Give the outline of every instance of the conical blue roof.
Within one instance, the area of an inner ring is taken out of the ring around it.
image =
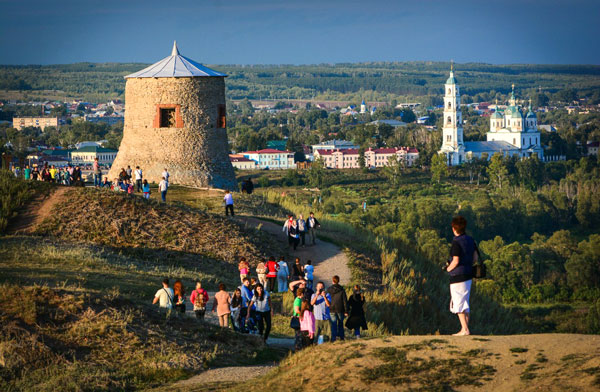
[[[156,63],[135,73],[125,76],[125,78],[149,78],[172,77],[226,77],[227,75],[216,71],[209,68],[188,58],[181,55],[178,49],[176,42],[174,42],[172,54]]]

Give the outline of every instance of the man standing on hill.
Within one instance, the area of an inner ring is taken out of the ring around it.
[[[347,296],[345,290],[339,283],[339,276],[335,275],[332,279],[332,285],[327,289],[327,293],[331,296],[330,314],[331,332],[331,341],[333,342],[337,339],[344,340],[344,317],[348,316]]]
[[[167,318],[170,318],[172,308],[174,304],[174,291],[169,286],[169,280],[166,278],[162,281],[163,287],[156,292],[154,299],[152,303],[155,304],[159,301],[159,307],[165,310]]]
[[[316,240],[316,228],[320,227],[319,221],[316,219],[313,212],[310,212],[310,215],[307,221],[307,225],[310,236],[311,237],[312,245],[316,244],[315,238]]]
[[[230,215],[229,214],[229,210],[231,212],[231,216],[234,216],[234,204],[233,197],[230,191],[226,189],[224,199],[226,216]]]
[[[159,190],[160,194],[161,192],[161,197],[163,202],[166,202],[166,196],[168,187],[168,183],[165,178],[166,177],[162,177],[162,179],[158,186]]]
[[[142,171],[139,166],[136,166],[135,172],[134,173],[136,185],[136,190],[137,192],[141,192],[142,188],[142,182],[143,176]]]
[[[167,169],[168,168],[164,168],[164,170],[162,174],[162,178],[163,176],[167,183],[168,185],[169,183],[169,181],[170,175]]]

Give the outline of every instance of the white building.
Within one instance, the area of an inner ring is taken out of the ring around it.
[[[365,167],[383,167],[388,165],[389,158],[396,156],[398,161],[402,161],[409,167],[414,165],[419,156],[419,152],[416,148],[404,147],[397,147],[393,148],[382,148],[374,149],[370,148],[364,151]],[[325,167],[330,168],[347,169],[360,167],[359,160],[359,149],[344,149],[342,150],[319,150],[315,151],[315,159],[320,158],[323,160]]]
[[[118,152],[119,151],[111,149],[95,146],[88,146],[77,149],[71,152],[71,162],[76,165],[79,164],[92,164],[97,156],[99,164],[104,165],[112,165],[112,164],[116,157]]]
[[[443,124],[443,141],[439,154],[446,154],[448,165],[458,165],[469,159],[487,154],[489,160],[497,151],[508,156],[516,155],[520,157],[529,157],[536,153],[540,160],[544,159],[540,136],[537,126],[537,118],[530,105],[528,112],[525,117],[517,104],[514,92],[514,84],[509,104],[505,111],[496,110],[490,117],[490,129],[487,135],[487,141],[477,141],[467,142],[463,141],[462,117],[460,107],[460,96],[458,84],[451,69],[450,76],[446,82],[445,87]]]
[[[240,154],[246,158],[255,161],[259,169],[295,169],[296,167],[294,160],[294,153],[289,151],[282,151],[274,149],[264,149],[262,150],[244,152]]]
[[[247,158],[242,155],[232,155],[230,154],[229,156],[232,166],[240,170],[251,170],[258,169],[258,166],[256,161]]]
[[[312,145],[312,150],[314,154],[317,150],[332,151],[336,150],[353,149],[358,149],[358,146],[349,141],[341,140],[333,140],[323,142],[319,144]]]

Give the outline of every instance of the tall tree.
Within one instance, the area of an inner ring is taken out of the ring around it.
[[[444,154],[434,154],[431,160],[431,165],[432,181],[440,183],[442,179],[448,175],[448,169],[446,161],[446,158]]]
[[[500,189],[502,189],[502,185],[506,183],[508,175],[508,170],[503,154],[498,152],[492,156],[487,172],[490,178],[490,183],[496,186]]]

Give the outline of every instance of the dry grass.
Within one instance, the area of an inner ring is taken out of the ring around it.
[[[74,287],[52,288],[45,286],[20,286],[4,284],[0,288],[0,364],[0,390],[127,390],[151,387],[186,377],[214,364],[235,365],[275,359],[259,339],[249,336],[239,336],[230,331],[192,320],[176,320],[166,323],[163,315],[155,310],[137,306],[115,293],[95,295]]]

